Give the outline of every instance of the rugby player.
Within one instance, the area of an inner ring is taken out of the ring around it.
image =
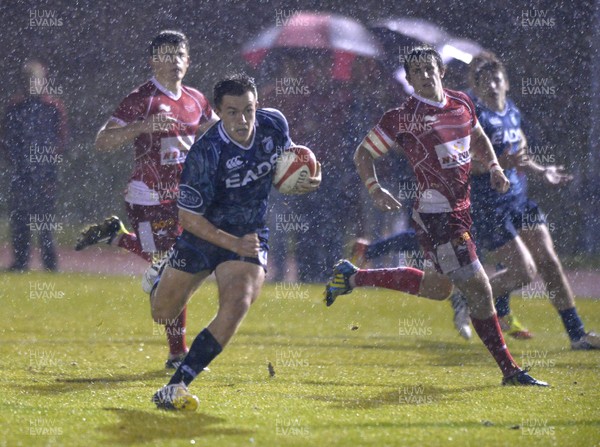
[[[135,153],[135,164],[125,195],[126,211],[135,233],[128,232],[117,215],[110,217],[100,224],[93,225],[82,231],[75,248],[79,250],[99,242],[104,242],[121,247],[149,261],[162,258],[174,243],[181,230],[178,224],[176,202],[179,178],[186,156],[196,137],[201,135],[218,120],[205,96],[200,92],[181,83],[190,65],[188,38],[180,32],[167,30],[161,32],[153,39],[148,48],[153,77],[130,93],[120,104],[107,122],[100,130],[96,139],[96,148],[101,151],[114,151],[133,142]],[[167,368],[176,368],[187,352],[185,337],[186,313],[185,307],[181,313],[165,323],[165,328],[170,352],[166,364]]]
[[[243,74],[228,76],[214,86],[214,106],[221,120],[194,144],[186,160],[180,183],[179,210],[179,221],[183,228],[151,295],[153,319],[160,321],[176,317],[202,282],[214,271],[219,291],[219,303],[217,314],[207,327],[201,331],[192,344],[189,352],[169,382],[154,394],[153,401],[158,408],[174,410],[196,410],[199,400],[186,388],[194,379],[223,349],[235,333],[252,304],[258,297],[265,277],[269,230],[265,227],[267,206],[276,159],[279,153],[292,145],[286,118],[276,109],[257,109],[257,93],[254,80]],[[312,192],[319,186],[321,178],[319,163],[317,175],[308,179],[297,188],[299,193]]]
[[[503,269],[491,276],[490,280],[496,299],[497,312],[505,323],[504,331],[517,333],[521,338],[530,338],[529,332],[518,324],[510,313],[509,293],[532,282],[538,271],[546,287],[550,301],[560,315],[570,340],[572,350],[600,349],[600,337],[592,332],[587,333],[575,307],[574,296],[559,259],[544,215],[535,202],[527,196],[526,173],[539,175],[550,185],[562,184],[572,179],[557,166],[543,166],[527,155],[527,140],[521,128],[521,115],[519,110],[507,95],[509,84],[504,65],[494,55],[485,55],[475,59],[471,65],[471,81],[475,108],[481,126],[490,139],[499,161],[511,184],[506,194],[499,194],[489,186],[488,176],[483,166],[477,162],[473,163],[471,196],[474,231],[481,249],[491,253]]]
[[[492,188],[501,193],[508,189],[509,183],[498,163],[493,148],[478,122],[473,104],[466,94],[443,88],[442,80],[445,68],[439,54],[433,48],[414,48],[406,58],[405,67],[408,81],[416,92],[399,108],[388,111],[362,141],[354,154],[358,172],[376,206],[383,211],[398,210],[401,204],[378,183],[373,160],[385,155],[394,147],[408,158],[417,180],[419,194],[412,213],[415,229],[427,260],[425,271],[407,267],[391,269],[360,270],[346,260],[339,261],[334,267],[333,277],[326,286],[325,294],[326,304],[331,305],[339,295],[350,293],[354,287],[379,286],[442,301],[450,295],[453,283],[464,293],[468,301],[474,328],[502,371],[504,385],[549,386],[544,382],[536,380],[516,364],[505,343],[494,307],[492,291],[488,278],[476,254],[476,247],[470,232],[471,220],[469,212],[469,177],[471,166],[471,154],[486,167]],[[428,266],[433,264],[437,271]]]

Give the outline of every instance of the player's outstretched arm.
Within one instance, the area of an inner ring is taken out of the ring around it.
[[[519,147],[519,151],[513,156],[514,158],[513,162],[517,168],[523,169],[541,175],[548,184],[555,185],[564,184],[570,182],[574,177],[570,174],[566,173],[563,166],[548,165],[546,166],[539,164],[528,155],[528,149],[527,140],[521,129],[521,141]]]
[[[179,210],[179,222],[182,227],[194,235],[213,244],[244,257],[258,257],[260,247],[260,243],[256,233],[251,233],[247,234],[242,237],[238,237],[224,231],[215,226],[202,216],[198,214],[194,214],[181,208]]]
[[[354,156],[354,162],[361,179],[367,188],[370,195],[376,207],[382,211],[400,210],[401,204],[386,189],[382,188],[377,179],[373,156],[369,150],[361,144],[356,150]]]

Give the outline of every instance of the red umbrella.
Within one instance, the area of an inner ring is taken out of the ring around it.
[[[328,50],[333,51],[334,57],[333,77],[337,79],[349,79],[351,64],[355,56],[378,57],[381,53],[381,49],[375,37],[360,23],[347,17],[333,14],[324,14],[309,12],[299,12],[291,16],[278,18],[278,23],[264,31],[242,47],[242,53],[245,59],[255,68],[260,65],[270,51],[277,48],[296,48]]]

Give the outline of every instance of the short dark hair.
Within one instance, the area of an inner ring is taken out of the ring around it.
[[[440,55],[433,47],[425,46],[421,46],[415,47],[406,55],[404,59],[404,69],[407,74],[409,73],[409,69],[411,64],[415,62],[419,62],[431,59],[435,60],[439,70],[441,71],[445,69],[445,66],[442,59]]]
[[[225,78],[221,80],[214,86],[213,95],[213,102],[216,107],[220,107],[224,96],[227,95],[240,96],[249,91],[253,93],[257,98],[257,90],[254,78],[251,77],[244,73],[236,73],[225,76]]]
[[[472,86],[476,86],[481,78],[486,73],[491,73],[499,71],[507,78],[507,73],[504,65],[494,53],[489,52],[485,52],[473,58],[470,64],[469,80]]]
[[[164,45],[171,45],[175,46],[184,45],[189,52],[189,42],[186,36],[182,32],[173,30],[163,30],[155,37],[154,37],[149,46],[148,50],[150,55],[154,55],[157,49]]]

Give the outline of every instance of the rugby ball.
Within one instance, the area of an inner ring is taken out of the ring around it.
[[[303,182],[309,177],[316,175],[317,171],[317,161],[313,152],[307,147],[299,145],[300,146],[292,146],[281,153],[276,162],[273,180],[273,184],[278,191],[284,194],[293,194],[297,193],[296,188],[297,184]]]

